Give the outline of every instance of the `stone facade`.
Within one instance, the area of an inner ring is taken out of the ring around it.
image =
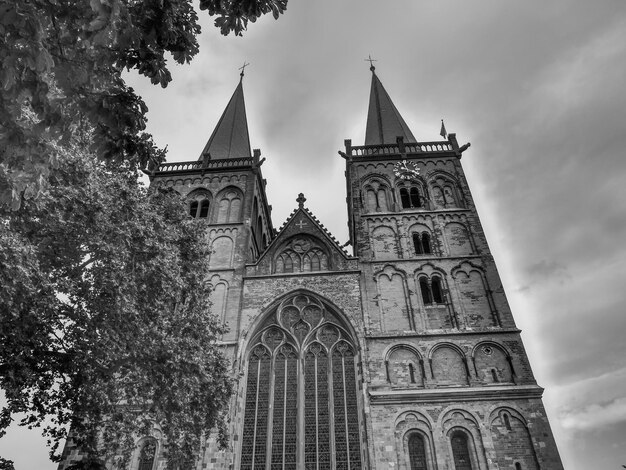
[[[348,217],[352,254],[347,253],[304,206],[304,197],[279,231],[273,229],[258,150],[251,156],[166,164],[151,173],[152,184],[173,187],[187,199],[191,216],[204,218],[214,248],[211,258],[214,311],[230,329],[221,339],[238,382],[230,406],[230,446],[220,451],[210,438],[194,468],[199,469],[235,469],[518,470],[561,470],[562,466],[542,402],[542,389],[537,386],[461,166],[462,151],[453,133],[441,142],[379,141],[371,133],[368,145],[356,147],[345,141]],[[369,116],[388,97],[374,74]],[[368,121],[368,133],[376,131],[376,124]],[[153,468],[164,463],[156,457]],[[396,128],[405,129],[404,120]]]

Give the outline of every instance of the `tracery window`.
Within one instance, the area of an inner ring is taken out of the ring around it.
[[[156,455],[156,440],[152,439],[146,439],[142,445],[141,449],[139,453],[138,464],[138,470],[152,470],[153,468]]]
[[[419,255],[424,254],[432,254],[431,243],[431,238],[429,232],[423,232],[421,233],[413,233],[412,237],[415,251],[415,253]]]
[[[410,470],[427,470],[426,455],[424,439],[421,435],[415,432],[409,436],[408,443],[408,449],[410,466]]]
[[[356,350],[350,335],[336,315],[331,312],[323,302],[310,295],[299,294],[286,299],[273,311],[252,341],[249,355],[241,454],[241,470],[279,469],[283,470],[326,469],[346,470],[361,469],[361,452],[357,395]]]
[[[315,238],[307,236],[296,236],[283,245],[276,256],[274,263],[274,273],[281,273],[306,272],[325,270],[329,270],[329,257],[324,246]]]

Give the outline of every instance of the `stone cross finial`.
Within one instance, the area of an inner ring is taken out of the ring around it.
[[[299,208],[303,208],[304,204],[304,203],[306,200],[303,193],[299,193],[297,200],[296,198],[296,202],[298,202],[299,206]]]

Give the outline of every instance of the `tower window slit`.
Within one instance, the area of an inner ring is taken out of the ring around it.
[[[198,201],[193,201],[190,203],[190,207],[189,212],[190,216],[195,218],[197,215],[198,209],[198,205],[199,205]]]
[[[409,208],[411,207],[411,203],[409,193],[407,189],[405,188],[401,188],[400,191],[400,195],[402,208]]]
[[[506,413],[503,414],[503,419],[506,429],[510,431],[511,429],[510,419],[508,414]]]
[[[414,187],[412,187],[410,191],[410,201],[411,207],[415,207],[416,208],[421,207],[420,197],[418,189]]]
[[[423,232],[421,235],[421,244],[423,253],[428,254],[432,254],[430,242],[430,236],[427,232]]]
[[[422,298],[425,305],[429,305],[433,303],[432,297],[431,295],[431,291],[427,281],[425,278],[421,278],[419,282],[421,294],[422,294]]]
[[[440,278],[436,277],[432,277],[432,298],[434,303],[443,303],[443,295]]]
[[[422,246],[422,242],[420,239],[420,234],[416,233],[413,233],[413,241],[415,252],[419,255],[424,253],[423,247]]]
[[[208,217],[209,207],[209,202],[207,199],[203,199],[200,204],[200,211],[198,217],[201,218],[206,218]]]

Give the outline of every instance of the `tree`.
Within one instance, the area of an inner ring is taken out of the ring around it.
[[[0,437],[18,412],[23,414],[22,425],[37,426],[49,420],[44,430],[52,446],[51,457],[59,459],[59,446],[71,426],[74,440],[84,454],[83,468],[99,468],[107,458],[127,459],[134,446],[134,438],[157,424],[167,443],[167,455],[171,468],[198,453],[204,433],[215,428],[225,429],[222,412],[232,393],[229,369],[216,342],[223,330],[218,320],[209,314],[208,257],[210,248],[203,223],[188,217],[179,193],[156,188],[146,191],[128,162],[121,165],[89,158],[77,150],[63,153],[37,198],[24,200],[19,210],[0,210],[0,385],[5,392],[7,404],[0,414]],[[0,458],[0,465],[12,466]]]
[[[49,171],[58,165],[61,148],[66,147],[77,131],[86,130],[93,134],[89,153],[102,160],[129,163],[131,168],[160,163],[165,153],[156,147],[150,134],[145,132],[147,107],[134,90],[126,85],[121,75],[123,70],[135,70],[164,87],[171,81],[166,59],[167,53],[178,63],[188,63],[198,51],[196,36],[200,33],[197,13],[189,0],[0,0],[0,84],[3,88],[0,96],[0,203],[17,209],[23,199],[34,198],[46,183]],[[242,34],[248,23],[269,12],[276,18],[286,9],[287,0],[200,0],[200,8],[217,17],[214,22],[223,34]]]

